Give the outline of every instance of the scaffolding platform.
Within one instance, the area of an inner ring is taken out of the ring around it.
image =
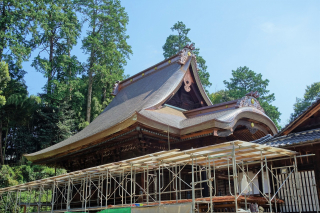
[[[159,152],[121,161],[98,166],[36,181],[0,189],[0,212],[18,212],[23,205],[27,212],[71,212],[75,211],[94,212],[110,208],[129,207],[131,208],[184,203],[191,203],[193,212],[199,211],[199,205],[207,205],[207,212],[213,212],[216,203],[224,203],[234,206],[232,210],[236,213],[243,203],[259,201],[268,205],[270,212],[277,211],[277,206],[284,201],[277,198],[279,190],[288,179],[280,181],[273,172],[282,168],[272,168],[270,162],[289,158],[293,159],[294,164],[288,167],[288,178],[290,174],[296,182],[296,200],[301,207],[299,196],[301,186],[297,177],[297,152],[243,141],[233,141],[182,151],[177,149]],[[221,170],[227,173],[226,179],[229,185],[229,196],[217,196],[217,181],[216,172]],[[246,196],[249,185],[256,187],[263,197]],[[271,184],[263,185],[262,190],[252,181],[259,173],[264,181]],[[248,176],[249,167],[253,165],[260,168],[252,179]],[[243,186],[240,174],[247,179],[247,186]],[[204,190],[208,190],[208,197],[203,197]]]

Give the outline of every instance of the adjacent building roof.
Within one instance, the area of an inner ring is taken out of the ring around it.
[[[274,136],[268,135],[264,137],[257,140],[253,141],[255,143],[268,145],[274,147],[283,147],[303,145],[312,144],[320,142],[320,128],[318,128],[320,123],[319,120],[320,103],[320,99],[317,99],[314,103],[300,114],[300,115],[281,130],[278,134]],[[308,119],[313,118],[311,117],[316,117],[317,121],[307,126]],[[303,126],[304,131],[298,131],[301,130],[301,126]]]
[[[116,83],[113,93],[115,97],[102,113],[85,128],[80,132],[61,142],[52,146],[34,153],[24,155],[28,160],[35,161],[40,159],[49,158],[67,151],[79,149],[83,146],[104,138],[110,135],[120,131],[138,122],[157,129],[178,135],[182,135],[206,129],[213,128],[225,129],[231,132],[239,120],[243,118],[256,121],[261,122],[269,128],[272,134],[276,134],[277,130],[274,124],[271,120],[264,112],[256,98],[252,96],[246,96],[242,99],[236,100],[233,104],[227,103],[216,106],[212,105],[202,86],[197,71],[195,55],[188,49],[184,49],[180,53],[133,76],[124,81]],[[177,93],[179,89],[184,86],[187,93],[196,88],[198,92],[197,96],[202,107],[189,113],[182,109],[164,104],[169,100]],[[192,80],[193,85],[190,85]]]
[[[315,113],[318,111],[320,111],[320,98],[319,98],[315,101],[305,110],[291,122],[280,131],[277,135],[279,135],[279,136],[288,134],[291,132],[309,118]]]
[[[312,129],[314,130],[309,130],[296,133],[292,133],[287,135],[277,137],[267,136],[263,138],[253,141],[255,143],[268,145],[274,147],[280,147],[295,146],[299,145],[304,144],[304,145],[309,143],[320,142],[320,129]],[[262,140],[262,142],[260,141],[258,140]]]

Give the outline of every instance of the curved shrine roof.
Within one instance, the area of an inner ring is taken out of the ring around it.
[[[223,129],[231,129],[239,119],[244,118],[256,120],[266,124],[272,131],[274,135],[278,131],[272,121],[263,113],[265,112],[254,105],[244,105],[242,99],[241,103],[225,110],[217,110],[209,111],[213,107],[202,86],[197,72],[195,56],[185,49],[182,52],[166,60],[123,81],[116,85],[114,93],[115,97],[102,113],[80,132],[61,142],[37,152],[24,155],[28,160],[35,161],[42,159],[51,157],[64,152],[76,149],[82,146],[120,131],[128,127],[137,122],[143,123],[150,126],[155,125],[154,127],[163,130],[167,130],[170,126],[170,132],[180,135],[187,134],[191,132],[215,127]],[[179,89],[185,82],[184,77],[189,70],[195,78],[195,83],[201,94],[201,100],[204,100],[205,107],[208,112],[191,117],[183,110],[165,104]],[[253,97],[245,98],[250,100],[254,99],[255,104],[259,102]],[[153,121],[157,124],[148,123],[148,121]]]

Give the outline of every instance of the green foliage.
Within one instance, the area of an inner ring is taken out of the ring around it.
[[[316,82],[306,87],[305,93],[303,98],[296,98],[296,102],[293,107],[294,108],[294,112],[290,114],[290,122],[291,122],[297,117],[310,106],[311,106],[312,102],[313,102],[318,98],[320,98],[320,82]]]
[[[248,68],[249,67],[243,66],[245,67],[240,67],[235,70],[232,70],[232,78],[228,81],[224,80],[224,85],[225,83],[226,90],[222,90],[215,93],[209,95],[213,103],[218,103],[238,99],[244,96],[248,93],[252,91],[257,91],[260,96],[258,99],[261,105],[266,113],[279,129],[281,128],[279,125],[281,112],[279,112],[277,107],[276,107],[271,104],[275,99],[275,95],[268,90],[267,91],[267,87],[269,83],[269,79],[263,79],[261,73],[256,73]]]
[[[58,168],[57,169],[46,167],[48,166],[35,165],[30,162],[28,162],[24,165],[16,166],[3,165],[0,169],[0,188],[12,186],[28,182],[46,178],[66,173],[66,170]]]
[[[209,94],[208,96],[210,99],[212,103],[212,104],[216,104],[224,102],[227,102],[233,100],[233,98],[229,96],[229,92],[226,90],[219,90],[219,91]]]
[[[110,0],[103,0],[97,1],[91,0],[77,1],[79,10],[81,13],[84,19],[89,25],[89,30],[87,31],[87,35],[82,41],[82,48],[89,56],[86,66],[88,77],[88,81],[86,112],[86,120],[89,124],[92,119],[102,112],[103,108],[111,101],[110,91],[117,80],[122,80],[123,74],[123,68],[126,64],[126,61],[132,53],[131,46],[127,44],[128,35],[126,35],[126,29],[129,19],[124,7],[122,7],[119,0],[112,1]]]
[[[11,61],[15,61],[15,64],[20,67],[22,62],[28,60],[32,49],[34,46],[34,40],[32,35],[36,35],[37,23],[35,19],[38,15],[39,7],[41,7],[40,1],[34,0],[35,1],[21,0],[18,1],[14,0],[0,1],[0,60]]]
[[[55,101],[64,99],[60,96],[69,90],[72,79],[73,80],[80,70],[75,56],[70,56],[70,52],[80,34],[80,24],[77,18],[73,2],[70,0],[55,0],[53,1],[45,1],[43,7],[47,9],[39,10],[40,15],[36,17],[39,23],[40,31],[38,36],[37,45],[40,50],[39,54],[33,61],[32,66],[38,71],[44,74],[44,76],[48,79],[46,87],[46,92],[45,99],[50,104],[56,105]],[[65,84],[62,87],[60,83]]]
[[[112,99],[111,92],[115,81],[124,79],[124,68],[126,61],[132,53],[131,48],[127,43],[126,27],[128,23],[128,16],[119,1],[101,0],[74,1],[70,0],[39,1],[35,0],[29,1],[9,1],[0,2],[1,15],[0,24],[0,60],[6,61],[0,63],[0,163],[13,165],[18,163],[22,158],[23,154],[37,151],[62,141],[89,125],[90,121],[99,115]],[[24,80],[25,72],[22,68],[21,63],[29,59],[31,51],[38,50],[38,55],[33,59],[32,64],[36,71],[41,72],[48,81],[44,87],[44,92],[36,96],[29,96]],[[89,24],[90,29],[82,42],[82,48],[88,55],[88,63],[80,63],[76,56],[70,54],[81,32],[81,25],[78,17]],[[87,120],[88,107],[90,108],[89,119]]]
[[[186,26],[183,22],[179,21],[173,25],[173,27],[169,28],[173,31],[176,31],[178,35],[168,35],[170,36],[166,39],[166,43],[163,46],[164,53],[163,54],[165,58],[168,58],[176,54],[183,49],[183,47],[187,44],[191,43],[191,41],[187,35],[191,29],[190,28],[186,28]]]
[[[8,81],[10,81],[9,70],[8,71],[8,66],[5,62],[1,61],[0,64],[0,107],[6,104],[6,100],[5,96],[1,95],[3,94],[4,87],[5,89],[7,86]]]
[[[176,54],[184,48],[187,44],[192,43],[194,47],[196,45],[189,39],[188,34],[191,29],[186,27],[186,26],[183,22],[179,21],[173,25],[170,29],[178,34],[174,35],[169,35],[167,38],[165,43],[162,48],[163,48],[164,53],[163,54],[165,58],[168,58]],[[212,85],[209,80],[210,75],[208,71],[207,70],[206,62],[200,54],[200,50],[201,49],[197,48],[193,50],[193,52],[197,58],[198,73],[202,84],[205,89],[206,89]]]

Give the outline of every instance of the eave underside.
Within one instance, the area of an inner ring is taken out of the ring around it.
[[[235,140],[251,141],[259,138],[265,136],[268,130],[251,129],[246,125],[238,125],[232,133],[229,132],[223,129],[215,128],[208,129],[181,136],[165,131],[160,131],[145,124],[137,122],[127,128],[107,137],[99,142],[88,144],[72,152],[69,150],[63,153],[58,154],[51,157],[34,161],[37,164],[43,164],[65,168],[72,171],[106,163],[113,162],[143,155],[154,152],[168,150],[170,145],[171,150],[172,149],[178,148],[182,150],[210,145]],[[227,134],[218,136],[218,132]],[[246,122],[250,121],[242,120]]]

